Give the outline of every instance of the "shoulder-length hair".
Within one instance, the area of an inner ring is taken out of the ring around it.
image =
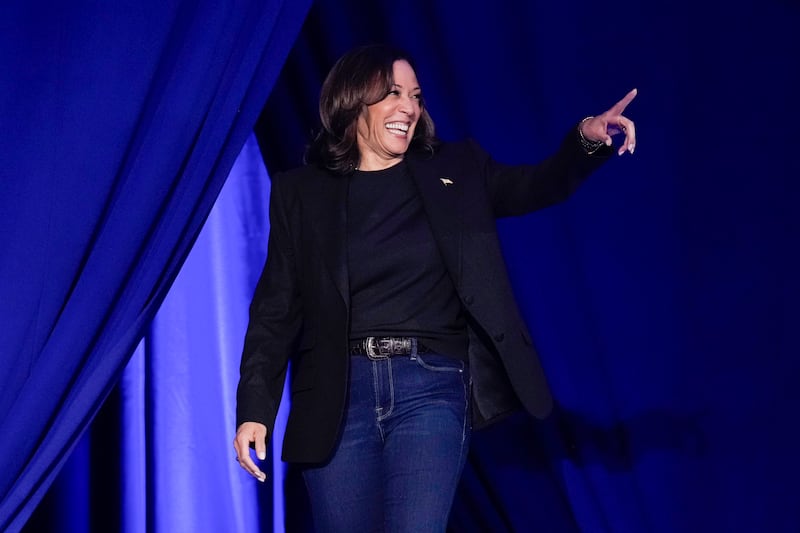
[[[392,90],[394,61],[405,60],[414,68],[411,58],[401,50],[386,45],[374,44],[356,48],[341,57],[329,72],[322,86],[319,104],[321,128],[306,150],[305,161],[327,169],[339,175],[349,174],[359,165],[360,156],[357,140],[357,121],[366,106],[379,102]],[[435,136],[434,124],[421,99],[420,104],[421,113],[408,150],[423,150],[433,153],[439,143]]]

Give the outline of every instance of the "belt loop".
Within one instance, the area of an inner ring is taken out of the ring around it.
[[[418,344],[417,337],[412,337],[411,340],[411,351],[410,358],[411,360],[415,360],[417,359],[418,351]]]

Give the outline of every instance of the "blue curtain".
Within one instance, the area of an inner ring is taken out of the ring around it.
[[[235,424],[234,401],[242,343],[247,324],[249,301],[265,259],[268,230],[267,212],[269,183],[255,138],[251,137],[241,152],[197,241],[123,376],[120,387],[124,425],[120,433],[124,499],[119,519],[123,530],[131,533],[150,531],[256,531],[260,522],[283,524],[283,466],[280,461],[281,423],[276,424],[276,446],[271,447],[273,469],[266,487],[253,482],[233,459],[231,442]],[[105,502],[106,498],[92,495],[91,487],[86,493],[86,501]],[[63,481],[74,486],[74,476]],[[283,403],[280,420],[289,404]],[[83,473],[91,470],[84,460]]]
[[[242,342],[246,328],[248,304],[267,255],[269,180],[254,136],[250,137],[241,151],[191,251],[118,383],[23,531],[28,532],[118,531],[133,533],[152,531],[256,531],[260,526],[277,531],[283,530],[285,466],[280,460],[282,431],[289,402],[284,399],[275,429],[267,471],[272,473],[265,486],[254,482],[233,459],[231,443],[235,427],[234,404]]]
[[[306,14],[310,2],[254,1],[206,2],[142,1],[97,3],[7,2],[0,8],[0,56],[2,107],[0,206],[2,257],[0,264],[0,436],[0,530],[17,531],[43,495],[118,377],[170,286],[199,231],[276,78]]]

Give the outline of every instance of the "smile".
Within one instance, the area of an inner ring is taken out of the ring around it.
[[[386,124],[386,128],[391,132],[397,135],[401,135],[405,136],[408,132],[409,126],[408,124],[400,122],[393,122]]]

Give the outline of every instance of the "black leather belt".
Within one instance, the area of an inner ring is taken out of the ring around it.
[[[413,353],[425,354],[431,350],[415,337],[367,337],[350,341],[350,355],[365,355],[371,359],[385,359],[397,355],[409,355]]]

